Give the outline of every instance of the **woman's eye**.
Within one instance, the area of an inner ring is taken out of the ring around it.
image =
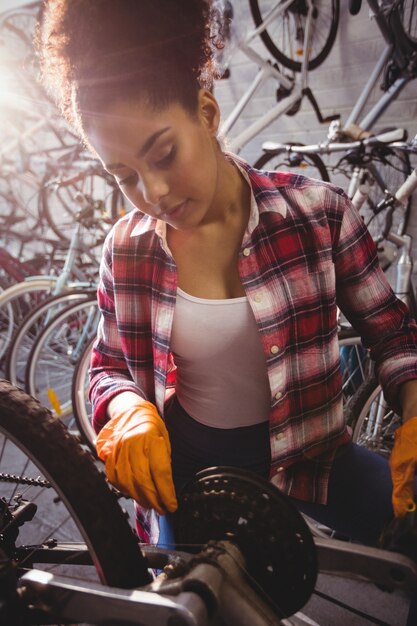
[[[159,159],[156,163],[157,167],[163,168],[169,166],[174,159],[176,151],[175,147],[173,145],[170,150],[167,155],[166,155],[161,159]]]
[[[130,174],[130,175],[118,181],[118,185],[121,186],[129,185],[131,184],[135,184],[137,181],[137,174]]]

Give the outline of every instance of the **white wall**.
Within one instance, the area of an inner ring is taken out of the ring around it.
[[[339,29],[333,49],[323,64],[309,74],[309,84],[319,104],[324,116],[336,113],[341,113],[342,124],[346,119],[385,45],[374,20],[370,18],[368,6],[365,0],[358,16],[350,16],[346,0],[341,0]],[[240,153],[252,163],[260,155],[262,142],[269,139],[280,141],[292,140],[307,143],[313,143],[323,140],[327,133],[327,124],[320,125],[308,100],[304,99],[301,109],[294,117],[282,116],[248,144]],[[216,84],[215,91],[225,117],[232,107],[257,70],[256,66],[238,51],[232,58],[231,67],[231,77]],[[378,129],[394,126],[402,126],[408,129],[410,137],[417,133],[417,80],[408,84],[395,102],[394,101],[373,128]],[[275,97],[276,83],[271,79],[251,101],[235,129],[229,134],[244,128],[261,113],[271,108],[276,102]],[[233,0],[235,15],[242,28],[251,29],[253,25],[248,0]],[[264,57],[269,57],[266,49],[261,42],[257,47]],[[380,97],[383,93],[379,88],[372,98]]]
[[[10,9],[13,9],[18,8],[27,4],[27,0],[0,0],[0,13],[7,11]]]

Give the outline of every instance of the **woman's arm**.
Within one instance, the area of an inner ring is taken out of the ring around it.
[[[130,394],[124,400],[127,404],[129,397],[137,403],[139,398],[145,400],[145,394],[133,380],[127,364],[125,356],[120,343],[120,333],[117,321],[113,274],[113,265],[112,252],[114,244],[115,230],[113,229],[105,241],[100,269],[100,278],[97,293],[98,305],[101,315],[97,333],[97,337],[92,354],[90,372],[90,388],[89,395],[93,410],[93,425],[97,434],[110,417],[108,410],[108,404],[119,395],[126,393]],[[123,233],[119,236],[123,237]]]

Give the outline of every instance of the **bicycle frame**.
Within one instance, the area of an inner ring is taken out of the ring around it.
[[[168,626],[174,622],[186,626],[207,626],[211,624],[234,626],[266,626],[298,624],[313,624],[308,618],[304,619],[302,613],[296,613],[296,622],[291,621],[291,617],[282,620],[246,575],[244,559],[237,546],[231,542],[211,542],[197,555],[144,546],[143,551],[151,567],[158,568],[167,566],[167,571],[187,570],[185,576],[156,578],[146,589],[124,590],[87,582],[80,582],[34,569],[23,575],[19,583],[19,593],[23,601],[27,598],[33,608],[47,613],[49,617],[77,622],[138,624]],[[375,583],[391,590],[398,589],[411,594],[417,587],[417,566],[411,559],[395,552],[357,545],[335,539],[315,537],[314,541],[317,549],[321,572]]]
[[[398,49],[397,42],[394,40],[385,16],[382,9],[378,4],[378,0],[367,0],[369,7],[372,12],[378,27],[386,43],[386,45],[375,65],[374,69],[364,87],[343,127],[344,129],[348,128],[352,123],[357,124],[360,116],[387,62],[391,57],[405,59],[402,51]],[[390,87],[375,104],[363,119],[359,123],[360,128],[364,130],[369,130],[382,115],[391,103],[411,80],[416,77],[416,73],[408,72],[408,66],[405,71]]]
[[[279,71],[277,67],[257,53],[250,44],[269,24],[272,20],[277,19],[286,10],[293,0],[288,0],[285,2],[276,4],[261,27],[252,30],[243,41],[238,42],[239,49],[252,61],[259,66],[259,70],[253,81],[221,126],[219,133],[223,136],[227,135],[258,88],[269,78],[273,78],[290,93],[285,99],[277,104],[268,112],[260,116],[256,121],[230,141],[230,149],[237,153],[255,136],[281,115],[285,113],[300,101],[308,85],[308,54],[303,58],[299,84],[292,80]],[[304,36],[304,49],[308,51],[311,34],[312,13],[314,8],[312,0],[307,0],[308,11]]]
[[[239,153],[243,147],[269,125],[299,103],[306,94],[312,102],[320,122],[331,121],[339,118],[339,116],[330,116],[326,118],[322,118],[308,86],[308,58],[304,58],[302,62],[302,70],[298,81],[289,79],[268,61],[263,58],[249,45],[268,24],[287,8],[290,2],[275,6],[262,26],[250,32],[243,41],[238,43],[239,49],[260,68],[254,79],[221,126],[221,135],[226,136],[231,129],[258,88],[269,78],[273,78],[288,91],[288,95],[246,128],[228,141],[231,152]],[[402,60],[405,54],[402,50],[398,50],[397,42],[394,40],[382,8],[378,4],[377,0],[367,0],[379,30],[386,41],[386,46],[378,59],[372,72],[356,102],[343,127],[344,130],[353,123],[357,124],[361,114],[388,60],[399,55]],[[373,127],[376,122],[409,82],[416,77],[416,70],[407,66],[401,75],[379,99],[359,124],[360,128],[367,130]],[[308,49],[308,44],[311,33],[311,16],[313,7],[311,0],[308,3],[308,13],[307,26],[304,39],[304,49]]]

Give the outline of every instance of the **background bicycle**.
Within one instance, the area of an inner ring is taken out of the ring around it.
[[[378,28],[370,14],[368,3],[364,0],[359,15],[349,16],[347,2],[341,2],[339,26],[335,41],[326,60],[318,67],[309,73],[309,83],[324,115],[340,114],[342,120],[346,120],[385,47],[385,43]],[[260,156],[262,142],[272,139],[282,142],[291,140],[303,143],[316,143],[322,141],[327,131],[326,126],[319,125],[310,103],[304,99],[297,113],[292,116],[284,115],[271,124],[242,149],[241,155],[252,163]],[[216,83],[216,94],[226,118],[236,102],[237,96],[244,90],[256,69],[251,61],[237,49],[230,62],[230,78]],[[405,127],[409,132],[409,136],[414,136],[417,131],[415,108],[417,85],[415,80],[407,85],[374,128],[379,130],[385,127]],[[268,80],[253,97],[248,107],[240,116],[234,132],[245,129],[263,111],[271,109],[276,103],[276,83]],[[234,0],[233,4],[242,29],[250,30],[252,26],[249,4],[244,0]],[[382,94],[378,80],[377,87],[370,97],[367,105],[363,111],[363,116]],[[277,3],[267,0],[258,4],[264,11]],[[261,42],[257,48],[264,57],[266,49]],[[413,6],[411,1],[407,6]]]

